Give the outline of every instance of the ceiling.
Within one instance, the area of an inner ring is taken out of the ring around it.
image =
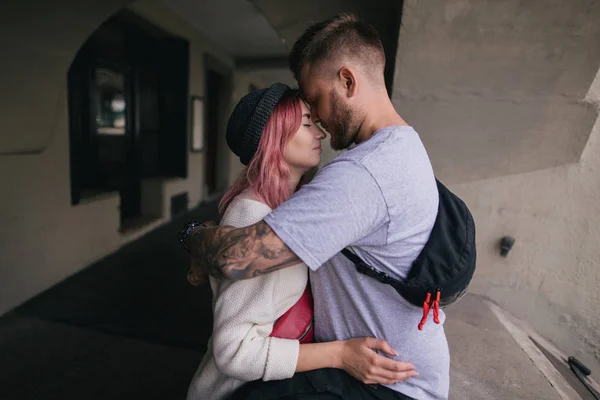
[[[287,69],[287,55],[294,42],[311,23],[323,20],[341,12],[353,12],[362,19],[374,25],[380,33],[386,52],[387,59],[386,78],[390,91],[392,82],[402,1],[394,0],[306,0],[299,2],[268,0],[163,0],[163,3],[192,25],[213,42],[220,46],[235,58],[239,68],[252,69]]]
[[[288,50],[261,11],[256,8],[254,4],[246,0],[163,0],[164,4],[193,26],[206,37],[221,47],[236,58],[262,58],[285,57]]]

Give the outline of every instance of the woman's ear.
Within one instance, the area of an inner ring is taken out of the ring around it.
[[[345,93],[348,98],[356,96],[357,91],[357,76],[354,70],[348,67],[342,67],[339,72],[339,76]]]

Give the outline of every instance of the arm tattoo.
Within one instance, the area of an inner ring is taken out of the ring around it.
[[[202,272],[218,278],[227,278],[237,280],[250,278],[291,266],[295,265],[301,262],[297,256],[279,238],[263,220],[253,225],[237,229],[227,226],[201,229],[191,234],[190,245],[192,255]]]

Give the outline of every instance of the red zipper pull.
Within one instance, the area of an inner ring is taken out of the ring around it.
[[[431,300],[431,294],[432,293],[428,292],[425,300],[423,306],[423,316],[418,326],[418,330],[422,330],[427,320],[428,316],[431,306],[430,302]]]
[[[441,294],[439,290],[438,290],[436,294],[436,298],[433,303],[433,311],[434,321],[437,325],[438,324],[440,323],[439,316],[439,303]]]

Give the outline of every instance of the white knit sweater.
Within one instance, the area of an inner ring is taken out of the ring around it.
[[[214,319],[212,336],[209,341],[207,351],[192,381],[188,391],[187,400],[220,400],[226,398],[247,381],[262,379],[266,381],[290,378],[295,374],[299,350],[299,341],[269,337],[275,321],[299,300],[307,284],[308,270],[304,263],[254,278],[240,281],[218,280],[211,277],[210,282],[213,293],[213,311]],[[259,221],[272,210],[261,202],[239,196],[231,202],[220,224],[238,227],[247,226]]]

